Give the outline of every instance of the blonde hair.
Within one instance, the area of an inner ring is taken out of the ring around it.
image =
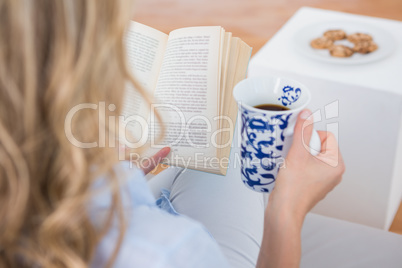
[[[92,259],[96,245],[109,227],[113,215],[118,215],[120,226],[120,242],[124,234],[124,220],[118,188],[118,180],[114,179],[112,167],[118,160],[116,148],[111,147],[86,149],[76,147],[67,140],[63,125],[67,114],[76,104],[105,102],[116,105],[117,109],[113,111],[107,110],[108,115],[120,115],[125,84],[130,82],[145,96],[144,92],[130,75],[125,58],[124,33],[133,9],[131,0],[0,0],[0,220],[0,266],[15,267],[86,267]],[[90,186],[99,173],[109,174],[113,200],[106,223],[99,230],[94,227],[89,217],[86,204],[91,197]],[[105,127],[107,134],[114,129],[103,117],[98,117],[98,111],[86,109],[73,117],[72,130],[78,141],[91,142],[99,138],[99,127]],[[116,256],[119,242],[112,256]],[[96,165],[97,173],[91,172]],[[114,261],[112,257],[108,266]]]

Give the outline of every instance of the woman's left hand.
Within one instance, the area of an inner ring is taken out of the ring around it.
[[[142,171],[143,169],[144,174],[147,174],[153,170],[160,162],[160,161],[168,155],[170,151],[170,147],[164,147],[154,155],[148,160],[144,161]]]

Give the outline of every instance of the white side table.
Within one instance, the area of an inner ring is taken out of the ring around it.
[[[310,8],[301,8],[251,60],[249,68],[249,76],[257,76],[267,74],[285,76],[299,80],[311,89],[313,98],[310,107],[315,115],[317,129],[327,129],[336,133],[346,166],[346,171],[343,182],[321,202],[317,206],[312,212],[384,229],[388,229],[400,204],[402,192],[402,22]],[[327,63],[308,58],[296,51],[292,44],[293,37],[299,30],[310,24],[327,22],[325,21],[355,21],[359,23],[371,24],[378,28],[382,28],[392,34],[398,45],[392,55],[380,61],[358,65],[344,65]]]

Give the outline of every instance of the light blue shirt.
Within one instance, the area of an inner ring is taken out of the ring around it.
[[[142,171],[137,169],[131,169],[129,162],[122,162],[117,165],[116,170],[118,177],[121,182],[121,190],[127,223],[127,227],[123,241],[113,267],[138,267],[151,268],[155,267],[168,268],[173,267],[180,268],[215,267],[224,268],[229,266],[218,245],[201,224],[185,216],[174,214],[170,203],[162,202],[162,209],[157,206]],[[96,194],[89,205],[90,215],[95,225],[101,223],[111,201],[106,179],[101,177],[95,184],[93,188],[95,192],[102,191]],[[117,224],[114,224],[107,234],[98,245],[92,267],[103,267],[112,254],[118,235]]]

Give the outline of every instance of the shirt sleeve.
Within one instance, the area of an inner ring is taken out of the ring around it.
[[[113,267],[123,268],[127,267],[168,268],[204,268],[216,267],[223,268],[230,267],[228,263],[215,240],[207,232],[203,225],[183,215],[172,214],[157,207],[142,172],[128,169],[127,164],[123,163],[119,165],[119,177],[122,181],[121,187],[126,226],[123,240],[113,263]],[[97,245],[91,267],[104,267],[112,256],[118,242],[120,233],[117,219],[113,219],[111,227]],[[95,226],[104,221],[104,213],[110,205],[111,201],[110,192],[106,191],[94,197],[89,207],[90,214]],[[94,189],[105,187],[105,184],[101,178]]]
[[[216,242],[204,229],[202,225],[187,218],[182,216],[176,216],[160,211],[154,211],[159,208],[149,210],[144,207],[135,211],[135,217],[142,218],[150,213],[147,212],[158,212],[159,215],[149,217],[157,221],[150,221],[146,225],[141,221],[131,223],[126,231],[125,236],[113,265],[113,267],[123,268],[127,267],[168,268],[209,268],[214,267],[225,268],[230,266],[227,261]],[[91,267],[103,267],[110,258],[117,241],[118,233],[118,228],[112,228],[106,235],[99,244],[97,248],[94,260]]]
[[[218,245],[209,235],[202,227],[198,227],[193,230],[191,234],[183,240],[169,256],[166,265],[163,267],[176,268],[186,268],[190,267],[195,268],[205,268],[216,267],[223,268],[230,267],[225,257],[221,251]]]

